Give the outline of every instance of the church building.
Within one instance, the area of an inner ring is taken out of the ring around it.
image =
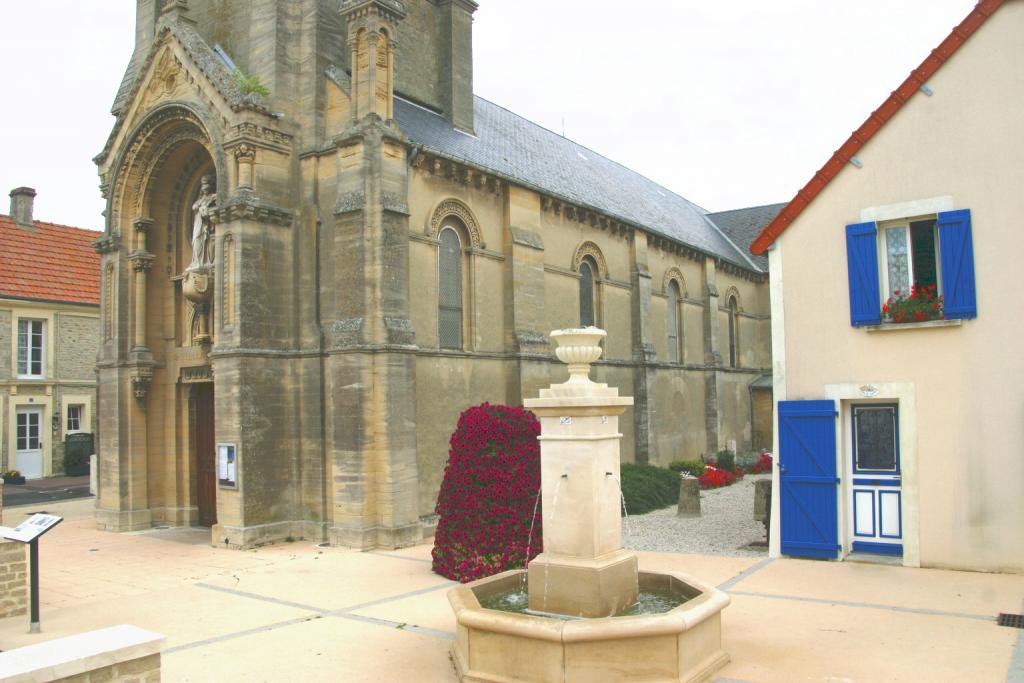
[[[486,401],[516,405],[565,375],[546,335],[553,329],[592,325],[608,330],[605,355],[593,375],[636,399],[622,421],[624,460],[664,465],[734,447],[740,453],[771,442],[771,425],[755,426],[754,396],[770,386],[770,328],[767,271],[703,209],[648,179],[473,94],[472,0],[308,0],[238,3],[221,0],[137,0],[136,47],[112,109],[117,121],[97,161],[107,205],[105,234],[94,243],[101,256],[101,336],[98,362],[99,470],[97,526],[117,532],[159,525],[210,525],[215,545],[247,548],[292,537],[360,548],[404,546],[428,536],[452,430],[465,407]]]

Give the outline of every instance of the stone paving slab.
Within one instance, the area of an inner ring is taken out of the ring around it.
[[[25,617],[0,620],[0,650],[126,622],[167,635],[163,681],[367,681],[372,683],[454,681],[448,652],[455,627],[446,594],[451,583],[430,572],[430,546],[365,553],[298,542],[243,552],[209,547],[205,530],[166,529],[126,535],[94,531],[89,500],[49,505],[48,510],[67,517],[42,543],[42,634],[29,635]],[[734,603],[723,612],[723,638],[733,661],[718,674],[720,681],[858,681],[966,681],[1024,683],[1024,641],[1019,630],[996,626],[994,613],[1024,608],[1024,576],[909,569],[897,566],[640,552],[640,567],[683,571],[728,591]],[[19,510],[5,510],[5,521],[14,523]]]

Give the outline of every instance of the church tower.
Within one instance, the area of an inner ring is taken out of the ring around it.
[[[409,304],[409,143],[393,119],[396,93],[472,131],[471,0],[255,0],[138,0],[135,49],[112,108],[116,121],[108,143],[96,159],[108,204],[106,234],[96,242],[103,261],[105,334],[99,361],[101,421],[98,526],[113,530],[140,529],[157,523],[210,525],[214,544],[245,547],[289,537],[314,538],[357,547],[406,545],[421,539],[415,374],[416,337]]]

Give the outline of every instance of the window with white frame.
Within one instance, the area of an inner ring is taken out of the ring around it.
[[[929,288],[941,292],[938,264],[938,245],[935,217],[920,220],[886,223],[879,226],[880,252],[882,256],[881,272],[883,281],[882,293],[884,298],[908,296],[914,288]]]
[[[67,407],[67,413],[66,432],[69,433],[79,432],[83,430],[84,406],[80,404],[72,404]]]
[[[18,376],[22,378],[43,378],[44,361],[45,327],[45,320],[20,319],[18,323],[17,370]]]
[[[851,325],[855,326],[876,325],[886,322],[918,322],[940,318],[951,319],[974,318],[977,314],[971,212],[966,208],[899,220],[871,221],[846,226],[846,232]]]

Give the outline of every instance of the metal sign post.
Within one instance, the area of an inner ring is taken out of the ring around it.
[[[29,633],[40,633],[39,604],[39,566],[38,539],[44,534],[61,522],[63,518],[56,515],[40,513],[32,516],[21,524],[14,528],[0,527],[0,536],[29,545],[30,567],[30,626]]]

